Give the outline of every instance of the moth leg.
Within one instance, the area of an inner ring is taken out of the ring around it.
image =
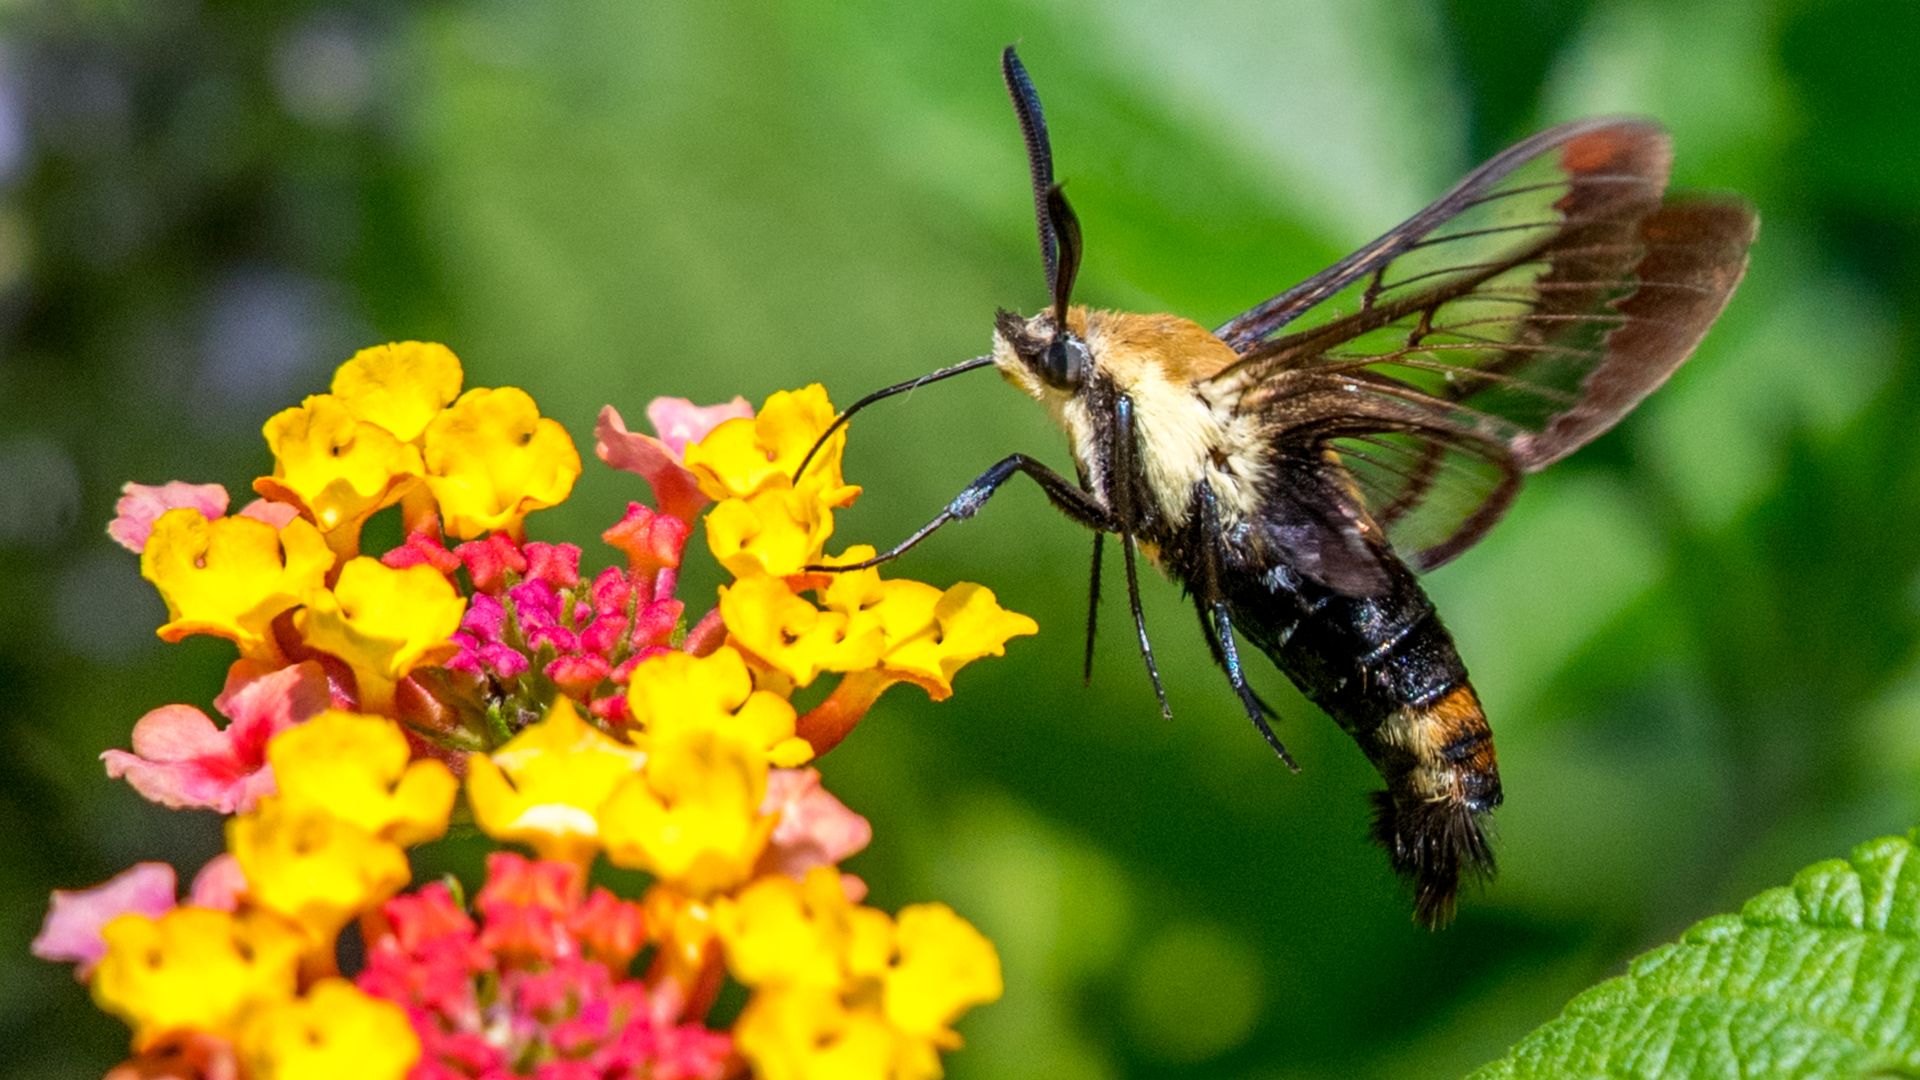
[[[1093,496],[1050,468],[1022,454],[1015,453],[999,461],[955,496],[941,513],[893,548],[864,561],[834,566],[816,565],[804,567],[808,572],[843,572],[869,568],[898,558],[943,526],[953,521],[971,518],[1005,481],[1017,473],[1023,473],[1033,478],[1054,505],[1071,518],[1095,530],[1110,530],[1113,526],[1112,515]]]
[[[1220,662],[1252,722],[1268,744],[1291,771],[1298,773],[1300,768],[1273,730],[1267,718],[1271,710],[1252,689],[1245,679],[1234,638],[1230,614],[1225,602],[1215,602],[1211,608],[1211,635],[1219,652]]]
[[[1233,632],[1231,612],[1221,596],[1219,585],[1219,554],[1225,541],[1219,522],[1216,497],[1210,486],[1203,482],[1196,487],[1194,505],[1200,528],[1200,579],[1194,599],[1201,624],[1214,658],[1226,673],[1230,683],[1252,722],[1271,748],[1292,771],[1299,772],[1299,767],[1272,729],[1267,717],[1278,715],[1251,687],[1245,677]]]
[[[1145,623],[1138,582],[1135,542],[1131,535],[1123,534],[1121,542],[1131,609],[1137,632],[1140,649],[1163,716],[1167,720],[1172,720],[1172,713],[1158,669]]]
[[[1228,664],[1228,656],[1221,646],[1208,600],[1196,594],[1194,598],[1196,611],[1199,618],[1205,639],[1215,663],[1225,670]],[[1272,720],[1281,720],[1280,713],[1248,685],[1247,693],[1252,695],[1253,701],[1264,716]]]
[[[1095,532],[1092,551],[1083,671],[1083,685],[1090,686],[1093,668],[1102,567],[1105,532]]]
[[[1127,395],[1119,394],[1114,397],[1112,439],[1109,452],[1113,465],[1112,474],[1120,479],[1112,484],[1113,518],[1121,539],[1123,560],[1131,610],[1137,633],[1139,647],[1164,718],[1172,720],[1171,710],[1158,669],[1145,623],[1138,582],[1136,530],[1137,519],[1133,501],[1133,455],[1135,447],[1133,429],[1133,403]]]

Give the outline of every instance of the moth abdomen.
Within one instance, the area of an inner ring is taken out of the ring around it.
[[[1491,730],[1471,686],[1464,682],[1431,705],[1401,707],[1376,729],[1376,739],[1406,755],[1401,770],[1381,769],[1388,789],[1374,793],[1373,837],[1388,851],[1392,867],[1414,887],[1417,919],[1432,925],[1449,920],[1462,874],[1490,875],[1495,866],[1484,828],[1483,816],[1500,804],[1502,794]],[[1394,754],[1376,756],[1376,763]]]
[[[1414,887],[1417,918],[1432,925],[1449,919],[1461,875],[1491,873],[1493,861],[1481,818],[1501,803],[1502,794],[1492,733],[1451,637],[1410,571],[1382,551],[1383,587],[1369,595],[1348,595],[1303,581],[1297,588],[1272,587],[1293,576],[1240,574],[1229,593],[1240,629],[1353,738],[1385,781],[1386,790],[1375,793],[1374,837],[1387,849],[1393,868]]]
[[[1387,850],[1392,868],[1413,887],[1416,920],[1432,928],[1446,924],[1453,915],[1462,875],[1489,876],[1495,867],[1481,815],[1456,801],[1408,801],[1391,791],[1377,791],[1372,794],[1374,805],[1373,838]]]

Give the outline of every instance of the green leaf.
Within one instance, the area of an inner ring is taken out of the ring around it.
[[[1633,960],[1626,975],[1601,984],[1572,1000],[1562,1015],[1523,1038],[1504,1058],[1481,1069],[1470,1080],[1591,1077],[1764,1077],[1920,1076],[1920,866],[1911,835],[1863,843],[1846,861],[1832,860],[1803,869],[1790,886],[1769,890],[1750,900],[1738,915],[1716,916],[1691,927],[1678,941]]]

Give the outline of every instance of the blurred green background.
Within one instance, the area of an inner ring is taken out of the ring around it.
[[[66,971],[25,956],[49,887],[88,885],[142,857],[195,866],[220,844],[212,817],[160,812],[105,778],[95,758],[150,707],[212,698],[230,651],[220,642],[158,643],[161,603],[101,531],[124,479],[247,482],[268,467],[260,422],[314,391],[356,346],[405,337],[445,340],[465,359],[469,385],[521,384],[588,445],[595,408],[673,393],[710,401],[824,380],[838,401],[981,351],[995,306],[1043,303],[1020,142],[998,80],[997,50],[1017,40],[1048,106],[1058,163],[1087,229],[1081,299],[1219,321],[1321,266],[1423,204],[1483,156],[1550,122],[1605,110],[1654,114],[1675,131],[1677,187],[1739,191],[1762,209],[1749,280],[1693,362],[1620,429],[1530,486],[1505,526],[1428,583],[1467,657],[1497,732],[1509,803],[1497,816],[1502,873],[1445,933],[1422,932],[1366,833],[1364,793],[1377,783],[1350,743],[1260,664],[1304,774],[1290,777],[1247,727],[1171,585],[1154,581],[1147,601],[1178,719],[1159,720],[1118,604],[1109,606],[1093,688],[1077,680],[1087,538],[1022,486],[919,550],[900,572],[932,581],[983,580],[1044,630],[961,677],[957,698],[937,707],[899,690],[824,767],[831,787],[876,824],[876,845],[853,863],[884,906],[944,898],[983,927],[1004,956],[1007,997],[968,1020],[954,1078],[1444,1076],[1486,1060],[1631,955],[1817,859],[1920,821],[1920,444],[1911,430],[1920,395],[1920,76],[1920,5],[1872,2],[1333,0],[1309,4],[1061,0],[972,4],[254,3],[173,0],[0,2],[0,1012],[0,1075],[93,1076],[125,1049],[125,1029],[94,1011]],[[855,423],[848,473],[868,490],[839,539],[890,543],[998,456],[1017,448],[1066,466],[1063,441],[1034,406],[984,374],[893,402]],[[533,519],[535,535],[589,545],[635,485],[592,464],[571,504]]]

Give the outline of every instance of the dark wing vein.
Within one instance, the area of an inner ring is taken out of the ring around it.
[[[1602,433],[1669,376],[1716,318],[1743,273],[1756,221],[1749,207],[1733,201],[1662,201],[1670,156],[1666,134],[1647,120],[1601,119],[1564,125],[1527,140],[1483,165],[1438,201],[1346,259],[1225,324],[1216,332],[1241,355],[1206,384],[1262,418],[1291,459],[1325,461],[1333,490],[1350,493],[1353,520],[1378,524],[1402,554],[1423,567],[1436,565],[1477,540],[1510,501],[1523,473],[1541,468]]]

